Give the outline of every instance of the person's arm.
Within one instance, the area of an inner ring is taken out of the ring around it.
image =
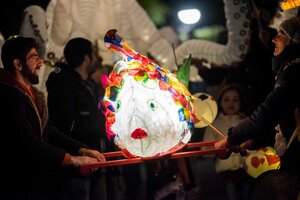
[[[257,137],[263,137],[269,132],[265,132],[265,127],[275,127],[279,123],[282,118],[291,113],[293,113],[295,108],[296,108],[299,97],[298,91],[299,84],[297,80],[299,75],[299,66],[294,66],[287,70],[290,70],[285,73],[285,80],[270,93],[266,99],[251,116],[247,118],[236,126],[230,129],[228,133],[229,137],[215,144],[216,148],[228,147],[228,145],[238,145],[244,142],[249,139]]]
[[[62,163],[63,166],[67,166],[72,165],[76,167],[90,164],[94,164],[100,162],[104,162],[106,161],[104,156],[99,152],[98,151],[84,148],[82,148],[79,150],[79,154],[82,156],[72,156],[68,153],[66,153],[64,159]]]
[[[4,130],[9,130],[2,133],[6,135],[3,138],[2,147],[0,148],[5,148],[9,149],[9,146],[14,145],[13,151],[22,159],[26,159],[31,165],[36,165],[43,166],[47,168],[57,168],[61,167],[66,153],[66,151],[48,144],[42,140],[42,133],[38,130],[41,130],[39,126],[38,119],[34,113],[34,109],[30,105],[29,100],[24,99],[23,95],[19,95],[14,91],[8,91],[11,93],[5,93],[11,98],[1,101],[1,111],[7,115],[1,118],[3,125]]]
[[[0,122],[2,130],[1,134],[2,134],[0,149],[3,154],[3,160],[8,163],[14,165],[18,164],[23,165],[27,165],[27,167],[32,168],[38,167],[48,169],[58,169],[63,166],[74,165],[78,166],[84,164],[90,164],[101,161],[105,161],[100,153],[93,150],[85,150],[89,153],[82,153],[82,149],[86,148],[86,146],[67,138],[64,134],[60,134],[61,138],[57,137],[58,141],[62,142],[65,140],[69,140],[70,146],[72,146],[73,152],[69,151],[69,153],[63,148],[48,143],[47,140],[50,137],[46,136],[49,132],[44,132],[41,134],[38,120],[34,112],[35,112],[28,99],[24,99],[24,95],[17,90],[13,90],[8,87],[2,87],[0,95]],[[45,129],[49,129],[46,126]],[[80,155],[78,156],[72,156],[74,155]]]
[[[51,122],[50,121],[48,125],[47,125],[50,130],[48,140],[49,138],[49,143],[54,145],[67,151],[67,152],[62,163],[63,163],[64,166],[70,165],[68,164],[73,164],[77,166],[88,161],[86,157],[90,157],[95,159],[99,162],[101,162],[105,161],[105,159],[103,155],[99,152],[95,150],[89,149],[88,149],[87,145],[83,144],[80,142],[74,139],[69,137],[61,132],[59,130],[52,126]]]
[[[283,116],[293,110],[296,103],[291,92],[286,86],[279,86],[271,92],[263,104],[261,104],[258,108],[252,115],[236,126],[231,129],[230,130],[228,139],[228,143],[232,145],[237,145],[249,139],[252,139],[260,135],[262,136],[268,132],[262,131],[267,127],[271,127],[269,126],[275,127]]]

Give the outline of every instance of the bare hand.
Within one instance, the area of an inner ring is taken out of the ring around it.
[[[215,149],[226,148],[229,146],[227,139],[227,137],[219,141],[214,144],[215,148]]]
[[[86,156],[71,156],[71,161],[72,165],[76,166],[77,167],[84,165],[93,164],[99,163],[98,162],[98,160],[94,158]]]
[[[85,148],[81,148],[79,151],[79,154],[83,156],[88,156],[94,158],[98,160],[98,162],[104,162],[106,161],[104,156],[98,151]]]
[[[244,149],[248,149],[252,147],[253,141],[254,140],[248,140],[246,141],[241,144],[240,145],[241,148]]]

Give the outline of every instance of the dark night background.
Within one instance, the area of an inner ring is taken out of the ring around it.
[[[212,25],[217,24],[221,25],[225,25],[225,22],[223,6],[223,1],[219,0],[211,0],[207,1],[191,0],[180,1],[174,0],[138,0],[138,1],[158,27],[169,25],[176,28],[180,23],[177,18],[177,13],[180,9],[189,8],[198,8],[201,12],[201,19],[199,23],[194,26],[194,28],[199,27]],[[18,34],[21,23],[23,10],[30,5],[38,5],[45,9],[50,1],[48,0],[9,0],[1,3],[0,12],[0,30],[4,37],[5,38],[9,37],[9,36]]]

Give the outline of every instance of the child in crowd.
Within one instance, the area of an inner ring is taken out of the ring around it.
[[[252,177],[249,176],[243,168],[244,166],[244,158],[238,153],[232,153],[230,157],[226,160],[217,158],[215,160],[215,169],[219,176],[224,181],[224,185],[227,197],[228,200],[243,200],[248,199],[251,187]],[[225,134],[227,133],[228,129],[234,126],[240,122],[245,116],[243,112],[245,107],[245,103],[244,98],[241,87],[233,84],[225,86],[218,98],[218,110],[219,112],[216,118],[212,124],[215,127],[221,132]],[[219,135],[214,132],[211,128],[207,127],[204,133],[203,141],[219,140],[222,139]]]

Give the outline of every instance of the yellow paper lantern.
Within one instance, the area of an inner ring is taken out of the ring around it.
[[[248,152],[245,159],[245,166],[247,173],[251,176],[255,178],[267,171],[272,170],[279,169],[280,165],[280,158],[272,147],[266,147],[264,148],[263,148],[251,151]]]
[[[202,118],[203,118],[208,121],[206,122],[212,123],[213,121],[216,117],[218,111],[217,104],[214,98],[211,96],[205,93],[197,93],[192,96],[196,97],[197,98],[193,99],[193,105],[196,112],[197,118],[201,120],[193,126],[197,127],[195,128],[202,128],[207,126],[208,124],[202,120],[200,119]]]

